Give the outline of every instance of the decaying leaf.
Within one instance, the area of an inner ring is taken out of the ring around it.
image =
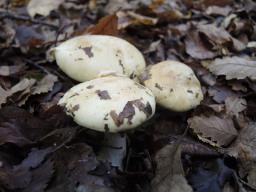
[[[114,191],[109,187],[105,186],[103,178],[96,176],[91,175],[87,172],[94,170],[97,167],[98,163],[94,154],[91,147],[85,144],[78,143],[71,146],[62,148],[55,153],[52,159],[55,163],[55,169],[56,175],[53,179],[49,187],[48,188],[47,192],[52,192],[61,191],[66,192],[75,191],[79,191],[79,189],[83,191],[95,191],[110,192]]]
[[[228,97],[225,101],[225,103],[226,113],[232,115],[236,115],[234,116],[238,117],[239,113],[246,109],[246,107],[247,103],[245,99],[240,98],[236,97]]]
[[[184,173],[181,161],[181,149],[178,145],[174,144],[172,145],[167,145],[159,151],[158,152],[155,157],[155,160],[157,164],[156,175],[154,179],[152,180],[151,185],[152,192],[192,192],[193,190],[188,184],[184,176]]]
[[[188,176],[189,181],[193,187],[194,191],[201,192],[211,191],[214,192],[222,192],[222,189],[226,183],[231,181],[233,178],[233,170],[228,167],[224,164],[224,160],[220,159],[212,159],[214,160],[209,160],[205,162],[201,162],[197,164],[191,166],[193,167],[191,172]]]
[[[245,128],[241,130],[238,137],[234,143],[230,146],[229,150],[229,154],[237,158],[239,163],[239,172],[241,177],[243,177],[249,173],[254,166],[255,168],[256,156],[256,123],[252,122]]]
[[[186,51],[189,55],[196,59],[209,59],[214,58],[217,54],[209,49],[200,38],[199,33],[195,31],[192,31],[188,33],[186,39],[185,38]]]
[[[225,57],[221,59],[215,59],[209,67],[209,70],[216,75],[225,75],[227,80],[234,79],[244,79],[247,77],[248,77],[253,80],[256,80],[256,61],[251,60],[240,57],[235,56],[233,57]]]
[[[240,51],[244,49],[245,47],[245,45],[243,43],[236,39],[231,36],[225,29],[216,27],[216,26],[212,24],[208,24],[206,25],[199,25],[198,28],[199,34],[204,36],[208,39],[209,43],[213,44],[214,47],[211,49],[220,49],[224,47],[225,47],[229,49],[236,49],[234,50]]]
[[[8,95],[9,97],[10,95],[10,93],[9,92],[5,90],[0,86],[0,107],[1,109],[1,105],[5,103],[6,103]]]
[[[52,90],[55,82],[57,82],[58,79],[57,76],[51,74],[47,74],[42,80],[38,82],[36,86],[32,89],[32,95],[43,93],[45,93]]]
[[[46,186],[46,184],[50,178],[53,172],[53,166],[52,162],[48,161],[42,164],[48,154],[51,152],[51,148],[45,148],[47,149],[38,150],[40,149],[35,149],[29,154],[27,158],[26,158],[18,165],[11,167],[13,168],[3,167],[0,171],[0,180],[1,184],[4,184],[9,190],[12,189],[20,190],[23,189],[28,192],[32,190],[36,192],[41,192]]]
[[[48,16],[52,10],[54,10],[58,8],[64,1],[65,0],[53,0],[55,1],[49,0],[30,0],[29,4],[27,6],[27,10],[30,16],[33,17],[37,14],[44,16]]]
[[[118,19],[116,15],[114,13],[113,15],[109,15],[102,18],[101,18],[97,24],[85,30],[86,31],[81,33],[84,33],[94,34],[109,35],[118,36],[119,32],[118,31],[117,22]],[[77,36],[77,33],[76,34]]]
[[[0,76],[8,76],[13,75],[20,72],[23,68],[24,70],[24,65],[15,65],[13,66],[0,66]]]
[[[199,139],[210,144],[214,146],[226,146],[230,144],[236,137],[238,134],[234,126],[232,119],[226,118],[223,119],[219,117],[215,116],[206,117],[204,116],[195,116],[193,117],[188,119],[188,121],[190,128],[192,128],[193,132],[197,135]]]
[[[34,143],[36,141],[41,138],[49,132],[52,128],[49,123],[45,122],[40,119],[35,117],[27,111],[23,109],[16,107],[12,107],[8,106],[10,107],[5,107],[0,110],[0,127],[1,131],[0,138],[0,144],[11,143],[15,144],[19,146],[23,146]]]

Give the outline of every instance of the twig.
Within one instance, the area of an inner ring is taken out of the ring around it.
[[[36,24],[44,25],[55,29],[57,30],[58,28],[58,26],[54,25],[44,21],[34,19],[27,16],[19,15],[16,14],[11,12],[7,11],[0,10],[0,18],[6,18],[18,20],[26,21]]]
[[[47,69],[40,65],[39,64],[44,62],[37,61],[39,62],[35,62],[28,59],[25,59],[25,60],[28,64],[33,66],[41,70],[42,71],[47,74],[51,74]]]

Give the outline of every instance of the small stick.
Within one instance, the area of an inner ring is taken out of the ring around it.
[[[58,28],[58,26],[48,23],[47,22],[34,19],[27,16],[19,15],[16,14],[8,11],[4,11],[0,10],[0,18],[7,18],[17,20],[27,21],[35,24],[39,24],[43,25],[48,26],[57,30]]]

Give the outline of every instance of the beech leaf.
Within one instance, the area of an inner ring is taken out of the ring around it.
[[[225,75],[227,80],[234,79],[244,79],[247,77],[248,77],[253,80],[256,80],[256,61],[254,61],[240,57],[235,56],[233,57],[225,57],[222,59],[215,59],[209,67],[209,70],[216,75]]]
[[[226,146],[232,142],[236,137],[238,134],[234,126],[232,119],[227,118],[223,119],[219,117],[215,116],[206,117],[204,116],[195,116],[187,120],[190,127],[193,131],[197,135],[199,139],[212,145],[220,147],[221,146]]]

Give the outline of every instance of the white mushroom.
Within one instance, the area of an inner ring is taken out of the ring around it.
[[[148,119],[152,117],[155,111],[155,98],[150,90],[134,81],[126,77],[120,76],[108,76],[81,83],[73,87],[68,91],[65,94],[58,104],[65,107],[67,114],[72,116],[75,122],[81,126],[100,131],[118,132],[121,131],[134,128],[138,126]]]
[[[139,50],[134,46],[128,42],[120,38],[104,35],[85,35],[83,36],[76,37],[66,41],[58,46],[50,50],[50,54],[54,56],[58,65],[62,70],[65,73],[70,77],[78,81],[82,82],[93,79],[97,78],[100,73],[108,72],[112,72],[125,75],[133,79],[139,75],[145,68],[145,61],[143,56]]]
[[[180,62],[174,61],[164,61],[157,64],[150,66],[141,74],[140,79],[143,85],[149,88],[153,93],[156,98],[156,102],[160,105],[164,107],[174,111],[181,112],[189,110],[195,107],[200,104],[200,102],[203,98],[203,94],[201,88],[200,82],[195,75],[192,69],[186,65]]]

